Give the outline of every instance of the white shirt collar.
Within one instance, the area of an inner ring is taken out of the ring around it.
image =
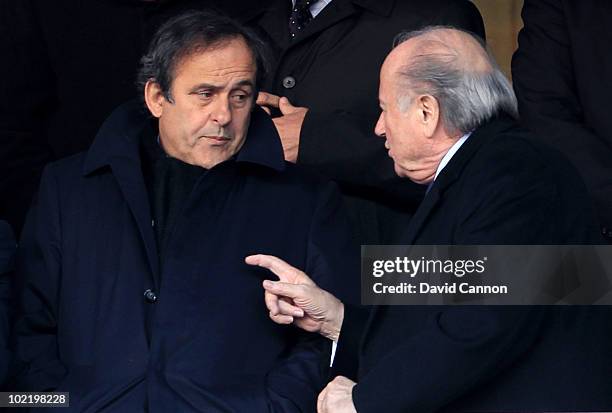
[[[434,182],[440,173],[463,144],[468,138],[472,132],[468,132],[459,139],[449,150],[444,156],[438,166],[436,173],[434,177]]]
[[[332,0],[319,0],[309,8],[311,14],[312,14],[313,18],[317,16]],[[292,0],[292,3],[294,7],[295,5],[295,0]]]

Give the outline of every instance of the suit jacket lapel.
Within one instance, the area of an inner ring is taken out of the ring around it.
[[[297,35],[294,39],[290,41],[288,48],[291,48],[305,41],[340,21],[355,14],[359,9],[353,5],[350,1],[344,0],[335,0],[330,3],[304,28],[302,32]]]
[[[272,0],[258,20],[258,25],[272,40],[273,38],[282,51],[287,51],[335,24],[339,21],[352,15],[359,10],[349,0],[334,0],[323,9],[294,39],[290,39],[289,34],[288,25],[291,9],[291,4],[290,0],[283,0],[281,1],[273,1]]]

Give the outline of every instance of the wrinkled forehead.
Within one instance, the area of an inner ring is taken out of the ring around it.
[[[186,48],[174,58],[173,73],[174,80],[181,72],[197,63],[200,71],[213,73],[217,72],[222,73],[228,71],[238,71],[247,73],[255,77],[257,70],[257,62],[253,52],[241,36],[228,38],[219,40],[212,43],[195,43]]]

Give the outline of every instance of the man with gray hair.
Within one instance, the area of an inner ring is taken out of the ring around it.
[[[281,280],[263,282],[271,320],[318,333],[338,343],[334,366],[336,377],[318,396],[318,413],[370,412],[501,411],[591,411],[612,409],[612,393],[607,389],[612,372],[612,354],[605,349],[612,348],[612,334],[608,327],[612,314],[608,307],[400,306],[377,306],[370,310],[347,305],[316,285],[307,275],[275,257],[267,255],[248,256],[247,263],[271,269]],[[386,59],[381,70],[379,97],[382,113],[374,130],[385,140],[397,174],[429,187],[427,194],[403,236],[401,243],[429,245],[578,244],[597,242],[597,229],[584,185],[567,161],[556,151],[533,141],[516,123],[516,101],[510,86],[483,45],[469,33],[446,27],[431,27],[399,36],[396,46]],[[298,310],[304,311],[304,316],[295,316]]]

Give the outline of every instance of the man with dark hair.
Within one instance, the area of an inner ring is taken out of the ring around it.
[[[304,173],[284,161],[281,144],[271,119],[254,104],[263,63],[259,39],[228,18],[204,12],[189,12],[166,22],[154,37],[140,74],[146,107],[154,119],[145,114],[139,101],[119,107],[103,125],[89,151],[49,165],[43,176],[40,192],[26,223],[20,249],[18,274],[23,284],[16,328],[17,356],[26,367],[14,381],[14,389],[70,391],[70,411],[179,412],[312,412],[325,370],[320,360],[326,344],[320,338],[267,323],[260,286],[267,272],[243,264],[243,256],[265,248],[303,267],[321,284],[343,296],[350,258],[346,223],[334,186]]]
[[[0,103],[0,219],[8,220],[18,238],[30,203],[39,183],[42,170],[47,163],[84,151],[91,145],[98,129],[116,106],[137,96],[133,86],[139,62],[156,30],[169,18],[188,10],[218,10],[235,17],[252,15],[254,5],[242,0],[97,0],[93,1],[71,0],[2,0],[0,4],[0,54],[6,64],[0,65],[0,90],[4,99]],[[83,103],[83,90],[87,90],[87,104]]]
[[[263,281],[271,317],[276,323],[295,325],[339,342],[334,367],[336,376],[318,398],[318,413],[490,412],[509,411],[609,411],[612,407],[610,380],[612,368],[612,332],[609,328],[612,312],[607,306],[435,306],[378,306],[369,310],[345,304],[316,285],[306,274],[273,256],[258,255],[247,258],[247,263],[271,269],[281,281]],[[554,245],[594,243],[600,238],[584,184],[568,161],[555,150],[533,140],[527,132],[516,125],[516,99],[510,85],[480,41],[466,32],[446,27],[431,27],[401,35],[381,68],[379,102],[382,112],[374,130],[384,141],[398,176],[429,186],[427,194],[400,241],[407,245]]]

